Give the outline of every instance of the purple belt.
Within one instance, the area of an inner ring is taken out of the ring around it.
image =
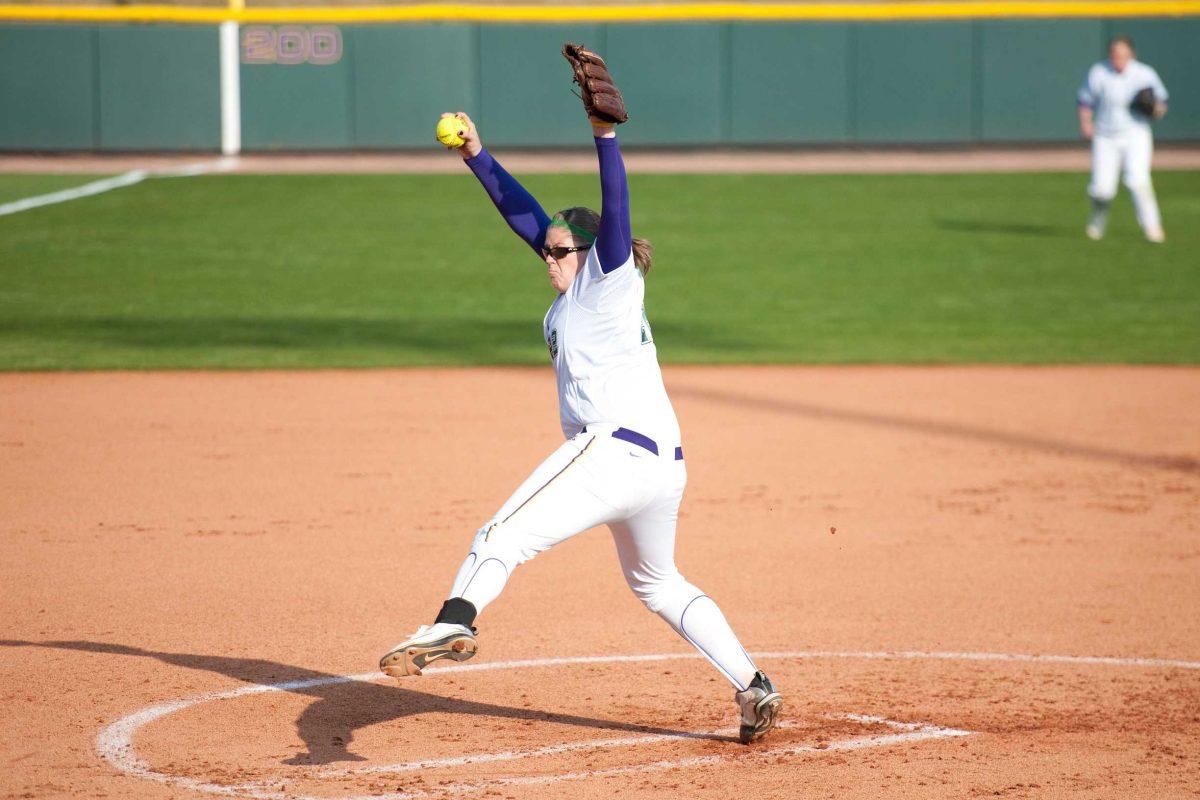
[[[649,437],[635,431],[622,427],[612,431],[612,437],[637,445],[649,451],[655,455],[659,455],[659,448],[656,442]],[[681,446],[676,446],[674,453],[674,460],[678,461],[683,460],[683,454]],[[583,432],[588,431],[585,425]]]

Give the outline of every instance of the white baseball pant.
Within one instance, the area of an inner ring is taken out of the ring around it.
[[[589,426],[587,431],[567,441],[535,469],[486,525],[476,533],[471,549],[457,575],[449,596],[465,598],[480,612],[501,592],[513,570],[539,553],[587,529],[604,523],[610,528],[627,584],[641,601],[696,648],[741,692],[753,679],[756,668],[714,601],[683,578],[674,564],[674,546],[678,511],[686,482],[685,462],[675,459],[673,445],[658,456],[636,445],[611,437],[614,426]]]
[[[1151,166],[1153,139],[1149,126],[1138,125],[1116,135],[1094,135],[1092,142],[1092,174],[1088,192],[1093,201],[1105,211],[1117,192],[1119,175],[1123,175],[1124,182],[1132,196],[1138,221],[1144,231],[1161,229],[1161,219],[1151,179]],[[1102,228],[1104,219],[1098,220]]]

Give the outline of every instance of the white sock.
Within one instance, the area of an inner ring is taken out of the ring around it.
[[[473,604],[477,612],[481,612],[502,592],[509,575],[509,567],[500,559],[486,554],[482,555],[472,551],[461,566],[448,597],[460,597]]]
[[[706,595],[698,595],[689,602],[678,617],[665,611],[660,612],[666,621],[698,650],[740,691],[746,689],[753,679],[757,668],[738,640],[716,603]]]

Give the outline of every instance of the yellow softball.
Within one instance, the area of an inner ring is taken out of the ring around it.
[[[466,131],[464,123],[455,116],[447,116],[441,118],[437,124],[436,131],[436,137],[439,142],[449,148],[461,147],[466,141],[461,137]]]

